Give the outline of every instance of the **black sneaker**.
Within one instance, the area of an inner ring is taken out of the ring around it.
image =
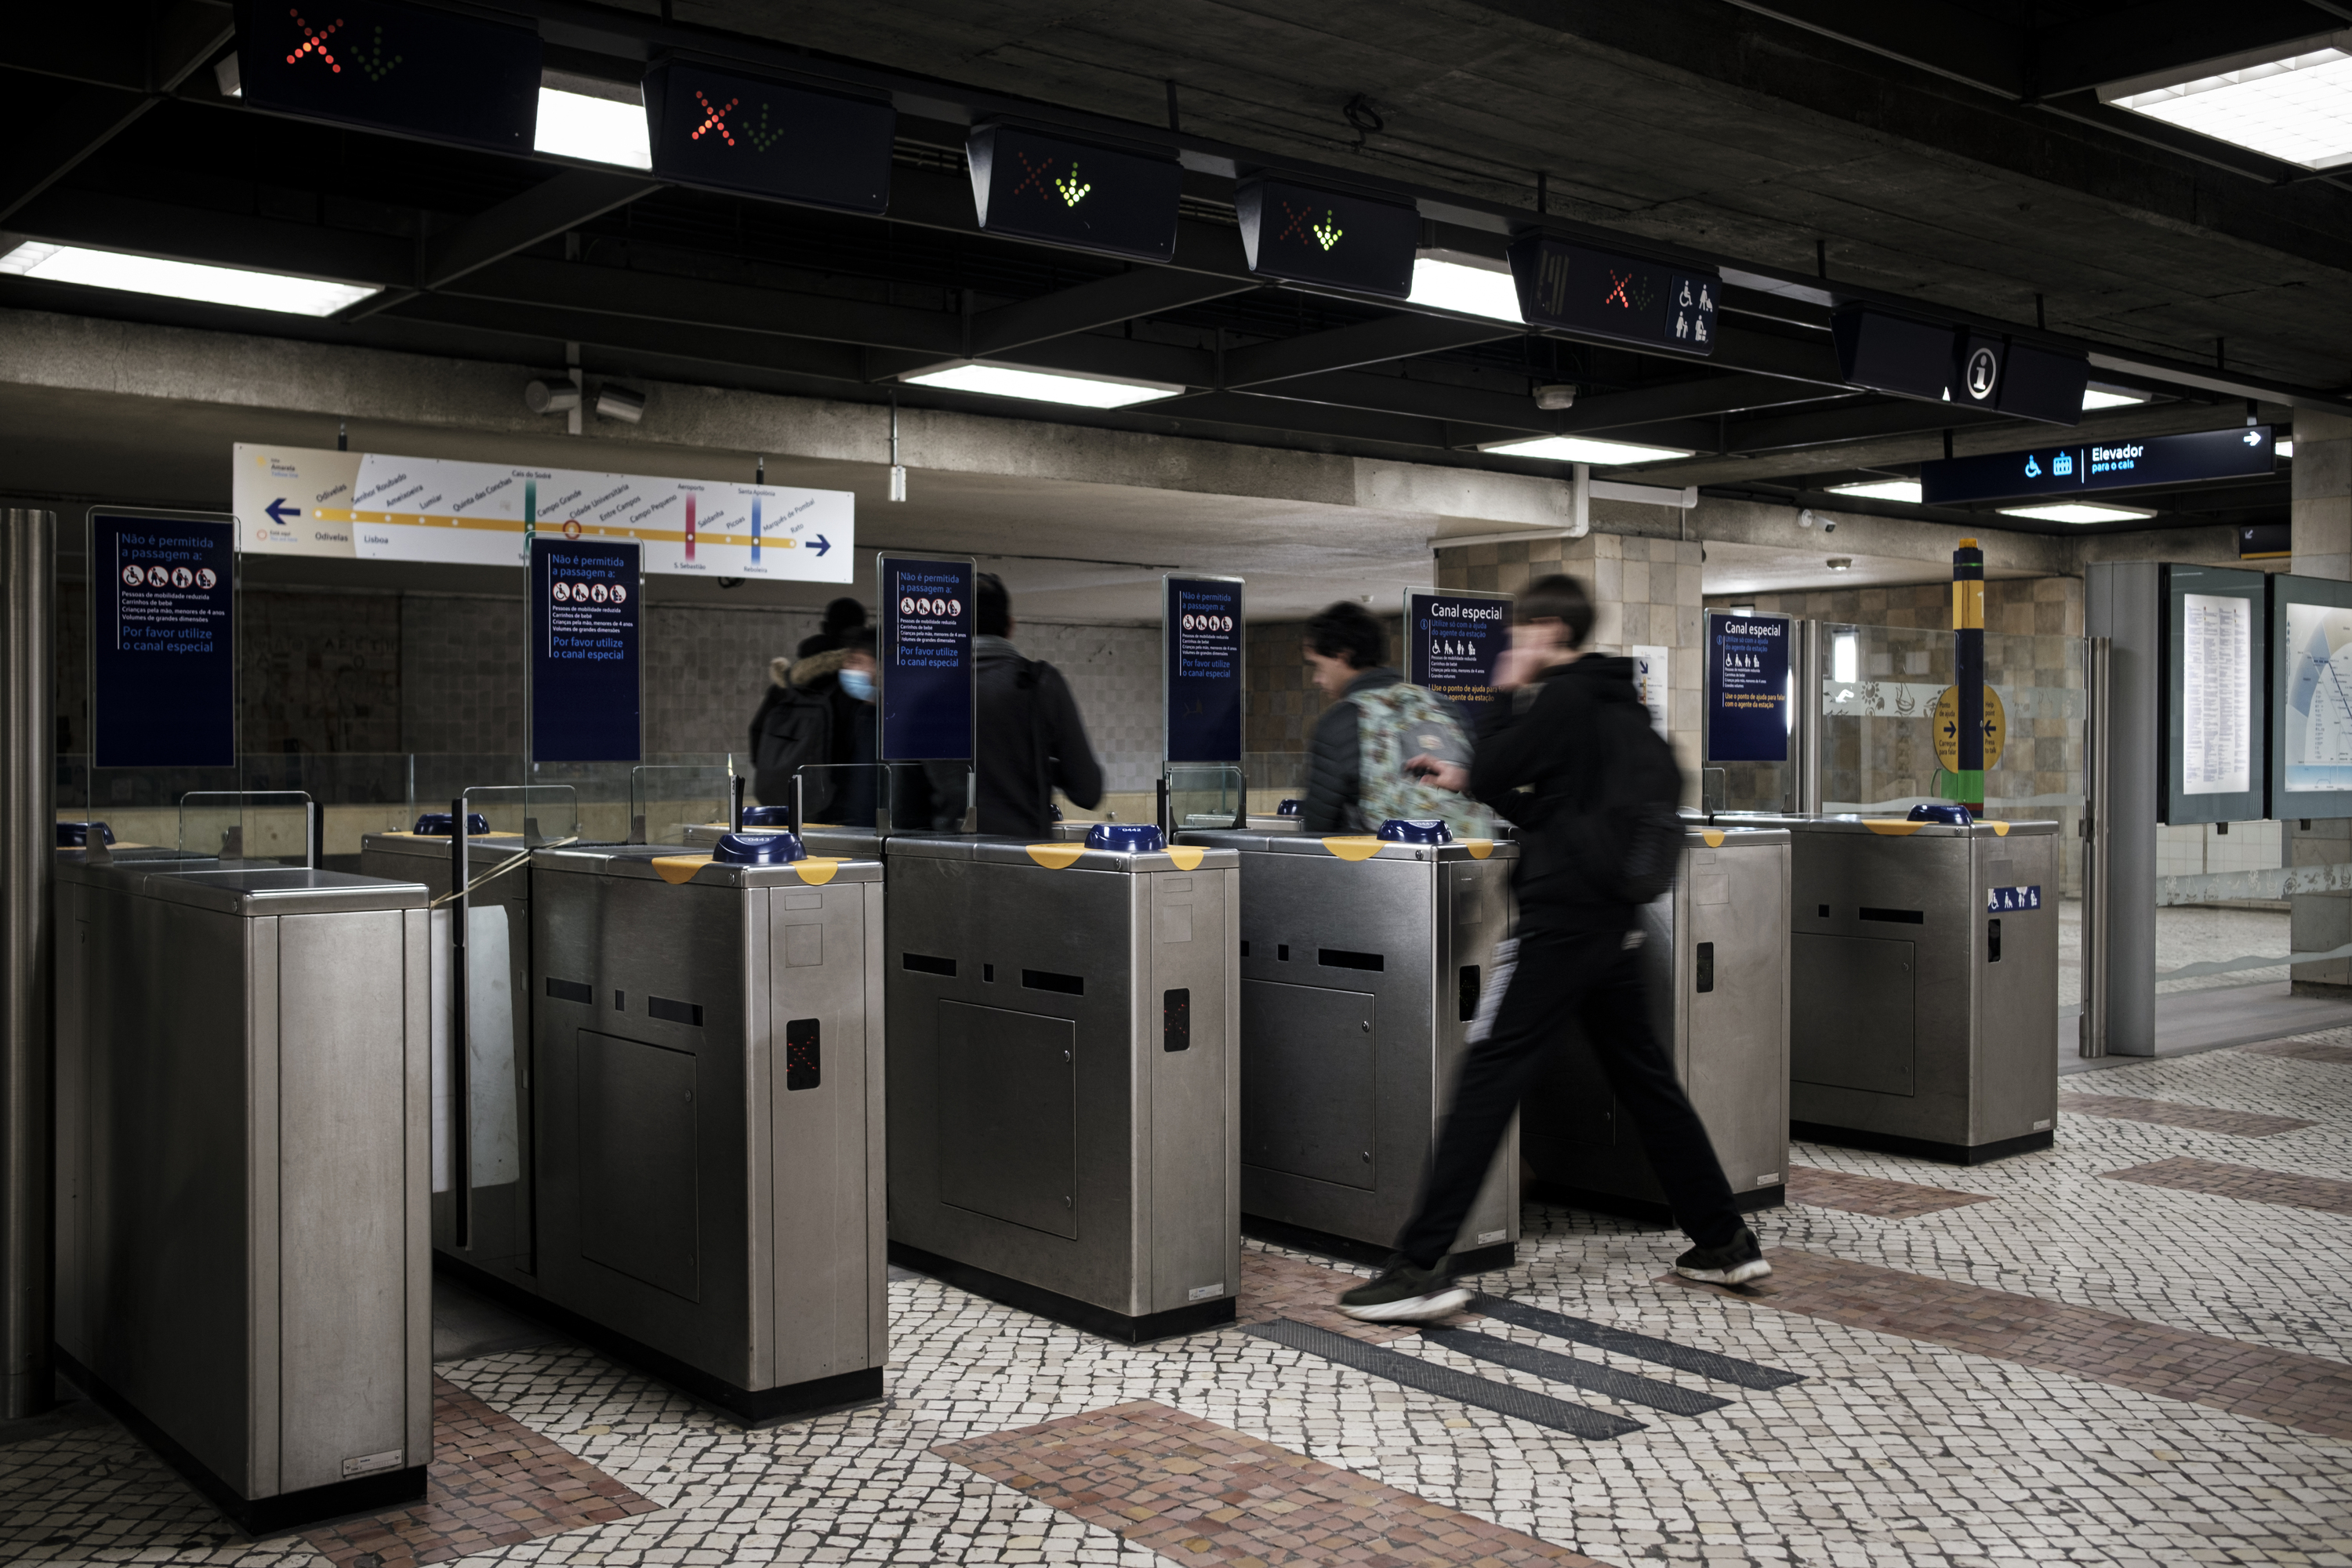
[[[1735,1285],[1770,1276],[1773,1268],[1762,1257],[1760,1246],[1753,1233],[1744,1226],[1730,1242],[1716,1247],[1694,1247],[1675,1260],[1675,1269],[1681,1277],[1702,1282]]]
[[[1393,1258],[1372,1279],[1343,1293],[1338,1300],[1339,1310],[1352,1317],[1370,1321],[1426,1321],[1444,1317],[1465,1307],[1472,1292],[1454,1283],[1446,1263],[1424,1270],[1401,1257]]]

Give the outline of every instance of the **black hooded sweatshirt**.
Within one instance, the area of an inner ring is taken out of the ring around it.
[[[1515,825],[1521,849],[1512,879],[1523,926],[1553,931],[1627,931],[1636,922],[1635,907],[1605,895],[1571,850],[1565,825],[1594,808],[1600,780],[1611,759],[1598,754],[1599,731],[1593,717],[1601,703],[1641,704],[1629,658],[1590,655],[1548,670],[1481,726],[1467,791]]]

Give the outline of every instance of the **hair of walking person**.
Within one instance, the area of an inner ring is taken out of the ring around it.
[[[877,637],[873,627],[866,626],[859,626],[849,628],[841,634],[838,646],[845,652],[862,654],[871,658],[877,656]]]
[[[980,573],[975,577],[975,630],[980,636],[1009,637],[1012,621],[1009,595],[1000,577],[992,573]]]
[[[824,610],[820,628],[824,635],[836,637],[849,630],[867,624],[867,612],[862,603],[854,597],[841,596],[830,601]]]
[[[1319,656],[1343,658],[1350,668],[1361,669],[1378,666],[1386,659],[1387,635],[1381,623],[1357,602],[1344,601],[1334,603],[1307,622],[1305,637],[1307,646]]]
[[[1569,647],[1582,647],[1591,629],[1596,616],[1588,591],[1578,579],[1565,574],[1550,574],[1531,582],[1516,601],[1513,618],[1518,625],[1549,618],[1562,623]]]

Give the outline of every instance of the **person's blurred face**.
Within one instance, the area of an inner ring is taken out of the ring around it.
[[[1532,621],[1515,623],[1511,629],[1512,647],[1547,659],[1555,658],[1570,652],[1565,624],[1557,618],[1544,618]]]
[[[861,650],[848,652],[843,667],[845,670],[856,670],[870,676],[877,669],[876,662],[872,655]]]
[[[1328,698],[1338,698],[1360,672],[1341,657],[1318,653],[1311,646],[1302,648],[1312,681]]]

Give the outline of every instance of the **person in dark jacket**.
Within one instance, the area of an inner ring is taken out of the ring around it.
[[[1307,781],[1298,825],[1302,833],[1320,835],[1357,834],[1368,830],[1360,810],[1360,713],[1351,699],[1360,693],[1399,684],[1402,677],[1385,664],[1386,635],[1379,622],[1359,604],[1341,600],[1308,621],[1303,651],[1314,682],[1331,701],[1317,721],[1309,741]]]
[[[1024,658],[1011,640],[1014,625],[1006,589],[993,574],[979,574],[975,583],[975,652],[979,694],[976,797],[979,832],[1043,840],[1051,831],[1053,793],[1057,787],[1083,810],[1096,807],[1103,795],[1103,776],[1066,681],[1052,665]]]
[[[789,805],[792,774],[810,766],[835,768],[851,760],[852,727],[863,700],[847,689],[842,679],[852,658],[848,647],[827,638],[834,645],[793,659],[779,656],[770,661],[771,684],[751,724],[751,752],[754,764],[753,796],[763,805]],[[824,819],[834,808],[826,793],[842,776],[837,771],[810,774],[803,787],[804,805],[812,818]],[[872,634],[868,628],[853,628],[866,634],[865,668],[868,696],[873,666]],[[771,753],[775,765],[761,766],[763,750]],[[780,741],[782,733],[803,737],[795,741]]]
[[[1592,627],[1593,609],[1580,583],[1555,574],[1534,582],[1516,605],[1512,646],[1498,664],[1496,683],[1512,700],[1484,724],[1469,768],[1415,757],[1438,784],[1467,791],[1519,826],[1520,856],[1513,879],[1519,912],[1513,937],[1498,952],[1489,994],[1480,1010],[1420,1200],[1398,1243],[1398,1254],[1377,1278],[1341,1295],[1341,1310],[1371,1321],[1425,1321],[1458,1310],[1470,1293],[1454,1283],[1445,1261],[1521,1098],[1560,1038],[1562,1018],[1573,1016],[1634,1127],[1676,1217],[1695,1243],[1674,1265],[1678,1274],[1706,1282],[1742,1283],[1772,1271],[1739,1214],[1709,1139],[1654,1028],[1640,962],[1638,910],[1619,899],[1573,852],[1570,826],[1595,810],[1602,769],[1597,710],[1607,704],[1640,704],[1629,658],[1575,654]]]
[[[855,597],[842,596],[828,603],[818,632],[803,640],[796,650],[796,656],[804,658],[845,646],[849,634],[867,626],[866,607]]]

